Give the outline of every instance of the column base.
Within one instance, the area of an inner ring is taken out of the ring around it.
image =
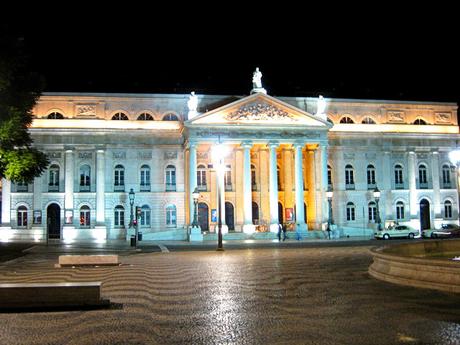
[[[228,226],[224,224],[222,224],[221,227],[221,231],[222,235],[227,234],[228,232]],[[214,229],[216,234],[218,234],[218,227],[216,224]]]
[[[304,234],[304,233],[306,234],[308,230],[307,225],[306,223],[297,223],[295,227],[296,232],[298,232]]]
[[[279,229],[279,224],[275,223],[271,224],[270,225],[270,232],[277,233],[278,233]]]
[[[247,224],[243,225],[243,232],[249,234],[251,234],[255,232],[255,225],[251,224]]]
[[[196,227],[197,226],[193,226],[189,227],[189,241],[192,242],[202,242],[203,240],[203,235],[201,231],[201,227],[200,226]]]

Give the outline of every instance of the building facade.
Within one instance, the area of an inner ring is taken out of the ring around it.
[[[277,230],[277,223],[288,223],[290,231],[296,229],[304,236],[317,236],[331,220],[327,192],[332,190],[331,208],[338,236],[360,236],[372,234],[379,213],[383,224],[394,221],[420,228],[438,228],[443,223],[458,223],[458,187],[456,170],[448,160],[448,153],[458,146],[457,104],[439,103],[288,97],[272,97],[256,87],[249,96],[150,94],[44,94],[34,109],[35,118],[30,130],[36,147],[48,154],[50,163],[47,171],[30,184],[15,184],[2,179],[2,202],[0,240],[43,240],[54,238],[66,241],[99,241],[128,238],[135,231],[130,226],[132,213],[129,192],[134,191],[133,207],[140,207],[139,229],[146,240],[187,239],[195,210],[192,194],[196,187],[200,194],[197,204],[198,221],[204,233],[215,234],[217,209],[220,204],[224,234],[229,238],[268,236]],[[219,144],[227,150],[219,157],[225,170],[219,173],[212,151]],[[372,193],[376,187],[381,191],[381,198],[376,201]]]

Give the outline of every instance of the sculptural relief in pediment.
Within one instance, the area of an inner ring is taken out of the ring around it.
[[[275,121],[280,120],[284,121],[288,120],[294,122],[299,120],[293,117],[292,115],[285,111],[271,104],[261,103],[253,103],[251,104],[246,104],[242,106],[237,110],[226,115],[225,118],[228,121]]]

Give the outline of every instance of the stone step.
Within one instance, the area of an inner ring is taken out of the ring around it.
[[[112,254],[114,255],[60,255],[57,267],[74,266],[93,266],[114,265],[118,265],[120,264],[118,255]]]
[[[65,283],[20,283],[0,284],[0,308],[5,309],[50,308],[51,307],[72,307],[95,306],[108,305],[110,301],[101,299],[100,292],[102,282],[67,282]]]

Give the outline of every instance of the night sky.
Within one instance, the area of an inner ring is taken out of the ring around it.
[[[314,18],[311,11],[307,14],[273,9],[268,13],[251,11],[243,17],[233,17],[241,8],[231,10],[219,9],[227,16],[213,15],[188,16],[187,7],[182,15],[162,10],[151,11],[141,17],[142,9],[116,16],[88,11],[67,15],[74,10],[70,7],[63,17],[57,15],[48,20],[37,16],[24,22],[7,23],[7,30],[20,32],[30,55],[32,67],[46,78],[46,91],[57,92],[184,93],[194,90],[199,94],[215,94],[248,95],[251,89],[252,72],[258,66],[263,74],[262,83],[271,96],[317,96],[322,93],[325,97],[460,102],[459,87],[458,41],[456,24],[447,17],[441,26],[425,17],[416,17],[412,12],[413,21],[407,22],[408,11],[392,18],[385,15],[345,17],[338,21],[336,16],[324,17],[322,21]],[[439,17],[438,13],[429,9],[426,15]],[[446,9],[441,13],[445,18],[450,11]]]

